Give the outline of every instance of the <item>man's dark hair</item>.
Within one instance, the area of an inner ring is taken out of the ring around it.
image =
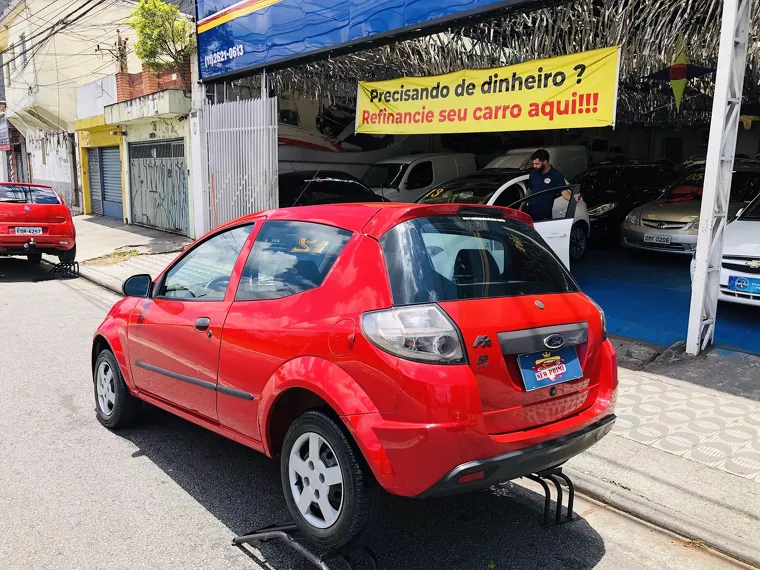
[[[550,161],[550,156],[548,152],[544,149],[537,149],[531,156],[531,161],[535,160],[546,161]]]

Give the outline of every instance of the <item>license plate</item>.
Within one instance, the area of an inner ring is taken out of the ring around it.
[[[744,276],[729,276],[728,287],[731,290],[744,293],[755,294],[760,294],[760,279],[743,277]]]
[[[564,382],[581,378],[583,374],[575,347],[567,347],[557,351],[543,351],[530,354],[523,354],[518,356],[518,362],[527,392]]]
[[[42,235],[43,231],[41,227],[16,227],[15,230],[16,235]]]
[[[671,244],[671,236],[651,234],[644,235],[644,243],[651,243],[669,245]]]

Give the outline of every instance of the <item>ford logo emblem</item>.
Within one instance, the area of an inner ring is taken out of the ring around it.
[[[564,347],[566,340],[564,336],[560,334],[554,334],[547,336],[544,340],[544,345],[548,348],[552,350],[558,350]]]

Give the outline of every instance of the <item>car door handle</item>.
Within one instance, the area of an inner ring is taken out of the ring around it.
[[[556,233],[552,234],[549,234],[545,237],[550,238],[563,238],[568,236],[568,234],[564,233]]]
[[[208,330],[210,326],[211,322],[209,318],[205,317],[201,317],[196,320],[195,325],[196,330],[203,332]]]

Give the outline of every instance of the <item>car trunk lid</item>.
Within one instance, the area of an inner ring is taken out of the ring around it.
[[[599,376],[594,372],[601,364],[602,327],[600,313],[583,294],[572,294],[529,296],[505,299],[486,299],[441,303],[442,307],[460,328],[472,371],[478,383],[487,431],[493,435],[527,429],[553,422],[583,410],[594,401]],[[520,355],[535,355],[527,366],[526,376],[543,371],[551,375],[536,386],[535,380],[529,385],[521,371]],[[562,337],[561,350],[552,350],[546,345],[557,340]]]

